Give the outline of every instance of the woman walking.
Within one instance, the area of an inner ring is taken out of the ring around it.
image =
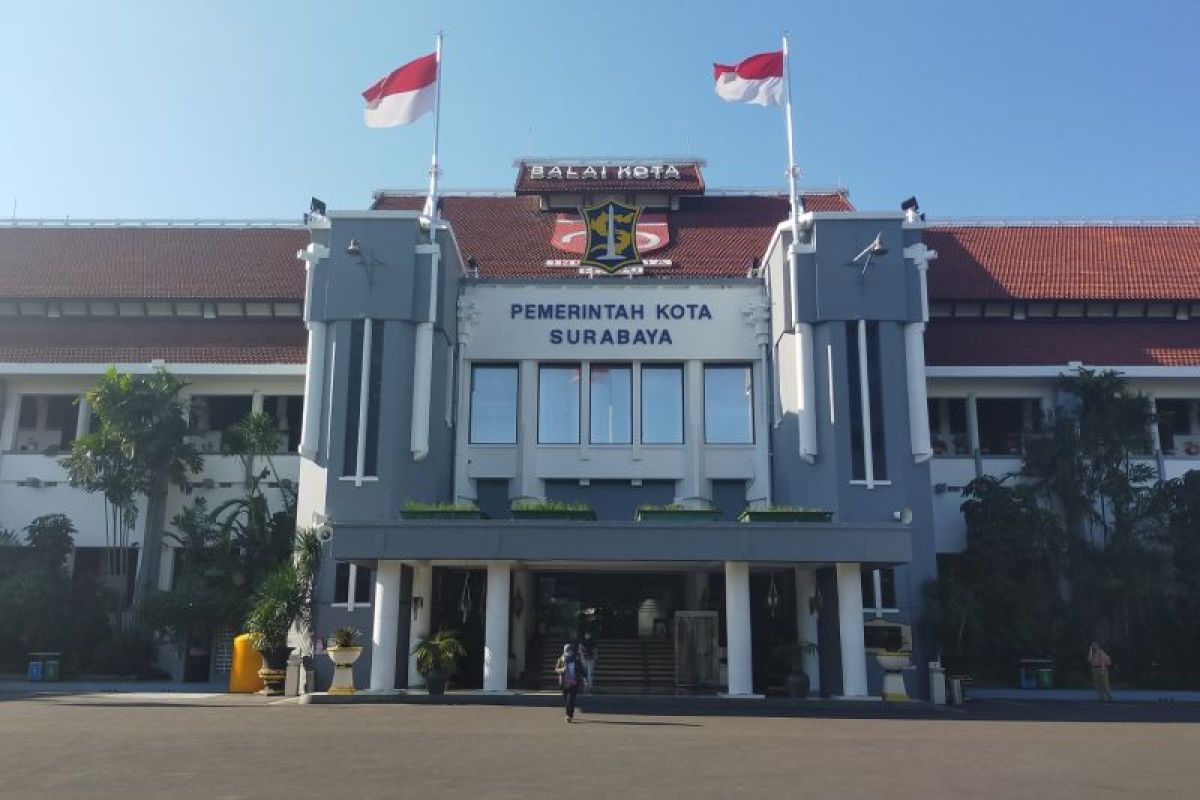
[[[574,644],[567,643],[555,666],[564,700],[567,723],[572,723],[576,708],[576,700],[578,692],[587,679],[587,670],[577,652]]]
[[[1109,672],[1112,662],[1111,658],[1097,642],[1091,642],[1088,653],[1088,659],[1091,669],[1094,687],[1101,702],[1111,702],[1113,698],[1110,686]]]

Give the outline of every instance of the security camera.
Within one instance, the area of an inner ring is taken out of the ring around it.
[[[318,527],[315,532],[318,541],[323,544],[327,544],[332,540],[334,533],[332,526],[325,524]]]
[[[360,242],[356,239],[351,239],[346,248],[346,254],[351,256],[356,257],[361,255],[361,247]]]
[[[911,524],[913,517],[913,513],[911,509],[906,507],[900,510],[893,512],[893,519],[898,522],[905,525]]]

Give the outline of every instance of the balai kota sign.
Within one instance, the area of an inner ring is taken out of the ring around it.
[[[544,194],[554,192],[568,193],[602,191],[623,191],[694,195],[703,194],[704,183],[699,170],[703,162],[649,159],[642,161],[608,161],[598,160],[520,162],[516,188],[516,194]]]

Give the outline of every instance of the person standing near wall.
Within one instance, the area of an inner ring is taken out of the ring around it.
[[[573,644],[567,643],[562,654],[557,661],[555,668],[563,695],[567,723],[573,722],[576,707],[576,700],[579,689],[587,680],[587,671]]]
[[[597,653],[595,641],[591,633],[584,635],[580,648],[580,655],[585,669],[586,681],[585,692],[590,693],[595,681],[595,664]]]
[[[1088,661],[1090,665],[1094,687],[1101,702],[1111,702],[1113,699],[1110,686],[1109,673],[1112,662],[1111,658],[1103,648],[1098,643],[1093,641],[1089,647],[1088,656]]]

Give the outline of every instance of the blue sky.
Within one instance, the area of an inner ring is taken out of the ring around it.
[[[1177,0],[1050,2],[1043,0],[843,0],[642,2],[371,2],[116,1],[8,4],[0,70],[6,81],[0,128],[0,216],[49,217],[285,217],[298,215],[314,193],[336,208],[363,208],[374,188],[423,186],[432,142],[432,117],[406,128],[371,130],[362,125],[360,92],[395,66],[432,50],[434,30],[445,28],[442,155],[447,188],[511,189],[518,155],[687,155],[705,157],[711,187],[783,186],[787,152],[778,110],[722,103],[712,91],[711,64],[777,48],[780,31],[791,30],[797,144],[805,185],[845,184],[858,207],[890,209],[913,193],[932,216],[1200,216],[1200,63],[1195,54],[1200,2]]]

